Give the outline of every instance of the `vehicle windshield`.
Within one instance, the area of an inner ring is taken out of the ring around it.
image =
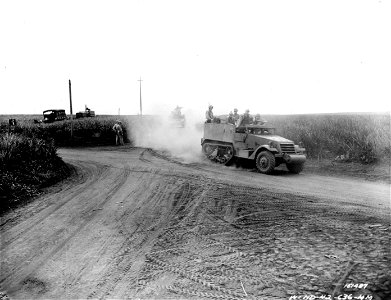
[[[254,134],[259,135],[274,135],[275,133],[275,128],[255,128],[254,130]]]

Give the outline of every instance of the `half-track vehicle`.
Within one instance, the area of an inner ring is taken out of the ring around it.
[[[43,111],[43,120],[41,120],[45,123],[51,123],[57,121],[66,120],[67,118],[66,114],[64,109],[49,109],[51,110],[47,110]]]
[[[306,158],[305,149],[291,141],[275,134],[275,128],[270,125],[247,125],[240,127],[235,127],[235,125],[224,123],[204,123],[204,136],[201,140],[202,150],[205,155],[211,160],[227,165],[231,164],[236,158],[246,159],[255,161],[256,167],[259,172],[265,174],[271,174],[275,167],[285,163],[289,171],[296,174],[300,173],[303,169]]]
[[[181,111],[182,107],[177,106],[171,113],[170,118],[170,124],[172,127],[183,128],[185,127],[186,122],[185,115],[181,113]]]

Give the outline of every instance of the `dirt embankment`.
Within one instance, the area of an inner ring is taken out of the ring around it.
[[[250,170],[211,164],[207,162],[184,164],[148,149],[123,147],[119,149],[109,148],[77,150],[64,149],[59,152],[66,162],[75,166],[78,175],[54,187],[38,200],[3,217],[1,229],[1,289],[11,297],[51,299],[67,298],[214,299],[286,299],[294,295],[333,295],[348,293],[356,295],[372,295],[375,300],[390,296],[390,258],[389,186],[385,184],[307,174],[293,175],[283,171],[271,176],[261,175]],[[349,283],[363,284],[348,288]]]

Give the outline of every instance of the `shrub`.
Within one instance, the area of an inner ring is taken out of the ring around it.
[[[117,117],[111,116],[106,117],[102,116],[92,118],[86,118],[60,121],[48,124],[42,123],[34,125],[33,120],[26,120],[18,121],[18,125],[13,130],[14,133],[24,134],[29,137],[36,137],[48,141],[52,139],[55,141],[56,146],[82,146],[105,145],[115,144],[115,134],[112,129],[116,121]],[[132,142],[128,134],[128,129],[129,125],[126,120],[121,120],[123,125],[124,137],[124,141],[128,143]],[[8,125],[3,121],[0,130],[4,133],[8,131]],[[72,129],[73,137],[71,137],[71,123],[73,128]]]
[[[264,119],[276,126],[279,134],[296,142],[303,142],[309,158],[321,159],[326,158],[333,158],[343,155],[345,160],[366,163],[372,163],[384,159],[389,160],[391,155],[390,136],[390,114],[378,114],[362,113],[360,114],[318,114],[296,115],[264,115]],[[35,136],[41,139],[47,140],[54,139],[57,146],[68,146],[105,145],[114,144],[116,134],[111,130],[118,116],[98,116],[94,118],[77,119],[73,121],[73,139],[70,138],[70,120],[57,122],[50,124],[34,124],[32,118],[17,118],[19,124],[14,131],[31,137]],[[121,117],[123,125],[125,142],[133,144],[133,136],[138,133],[130,130],[137,131],[139,118],[135,117]],[[144,117],[143,130],[155,126],[157,118],[152,116]],[[0,126],[0,132],[8,132],[8,119],[7,123],[3,121]]]
[[[380,159],[385,159],[389,160],[390,150],[390,118],[388,114],[323,114],[319,115],[302,115],[280,116],[265,116],[265,118],[279,129],[280,134],[297,142],[303,142],[309,157],[318,159],[327,158],[334,158],[342,155],[348,161],[356,161],[364,163],[373,163]]]
[[[22,200],[37,194],[40,188],[67,176],[69,171],[62,159],[58,157],[53,141],[47,141],[34,137],[34,138],[19,134],[7,133],[0,136],[0,210],[1,212],[18,203]]]

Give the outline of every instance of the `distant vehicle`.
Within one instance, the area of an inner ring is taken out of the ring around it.
[[[185,116],[185,115],[181,113],[181,111],[182,107],[177,106],[171,113],[171,122],[172,126],[180,128],[184,128],[186,123]]]
[[[267,174],[271,174],[278,165],[285,163],[289,171],[297,174],[302,171],[306,160],[305,149],[300,146],[295,145],[293,141],[286,139],[275,134],[275,128],[269,125],[247,125],[239,127],[235,127],[235,125],[223,123],[204,123],[204,136],[201,140],[202,150],[205,155],[211,160],[228,165],[236,158],[241,158],[254,160],[257,168],[260,173]]]
[[[45,123],[51,123],[57,121],[66,120],[67,118],[66,114],[64,109],[51,109],[49,110],[45,110],[43,113],[43,120],[41,120]]]
[[[85,105],[85,110],[84,112],[80,112],[76,113],[76,118],[94,117],[95,117],[95,112],[91,110],[86,106]]]

